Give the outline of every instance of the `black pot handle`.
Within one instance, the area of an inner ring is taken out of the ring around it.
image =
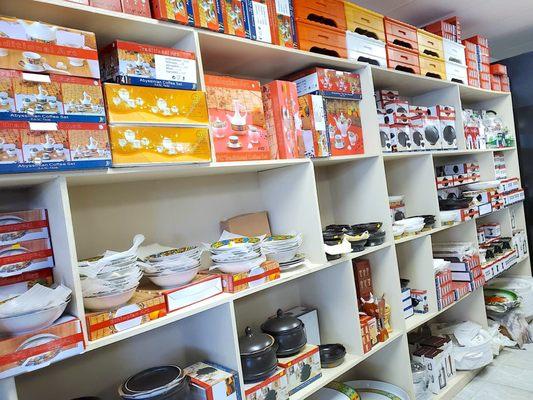
[[[245,335],[249,337],[253,336],[253,332],[251,327],[249,326],[248,325],[245,329]]]
[[[278,318],[281,318],[283,315],[283,311],[282,309],[278,309],[276,314]]]

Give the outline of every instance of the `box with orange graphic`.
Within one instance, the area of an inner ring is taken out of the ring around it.
[[[249,33],[247,33],[245,25],[245,9],[242,0],[221,0],[222,4],[222,10],[224,22],[224,33],[231,35],[242,37],[249,37]]]
[[[207,99],[209,114],[210,128],[213,139],[217,161],[267,160],[271,157],[268,136],[265,124],[261,87],[258,81],[235,78],[224,76],[205,75],[205,80],[207,88]]]
[[[298,98],[300,111],[300,117],[302,121],[302,140],[298,142],[301,147],[300,152],[304,153],[306,157],[312,158],[323,157],[328,157],[331,155],[326,120],[323,96],[319,95],[306,94]]]
[[[268,7],[272,39],[272,43],[286,47],[294,48],[298,48],[298,43],[296,31],[293,2],[292,0],[269,0]]]
[[[207,125],[209,121],[205,93],[200,91],[181,90],[150,87],[130,86],[108,83],[104,83],[104,89],[106,100],[109,123],[123,123],[142,124],[153,123],[169,125]]]
[[[364,154],[363,134],[361,124],[359,102],[351,99],[342,99],[324,98],[325,106],[327,127],[329,136],[331,155],[335,156],[359,154]]]
[[[194,14],[194,20],[195,26],[208,29],[213,31],[224,32],[224,24],[221,0],[193,0]]]
[[[150,0],[152,8],[152,15],[154,19],[167,20],[180,23],[186,25],[194,26],[194,13],[193,0]]]
[[[109,127],[112,151],[113,166],[118,167],[127,166],[196,163],[211,162],[211,154],[208,129],[200,127],[148,126],[134,125]]]
[[[99,79],[99,69],[95,33],[61,27],[41,22],[30,21],[8,17],[0,16],[0,63],[0,68],[18,70],[29,72],[50,73],[93,78]]]

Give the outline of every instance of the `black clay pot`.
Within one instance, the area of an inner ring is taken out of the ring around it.
[[[346,354],[346,350],[344,346],[340,344],[326,344],[322,345],[319,345],[320,356],[321,364],[322,368],[333,368],[339,366],[344,360]]]
[[[367,231],[371,234],[376,232],[380,230],[383,224],[382,222],[368,222],[370,223],[365,223],[353,225],[352,224],[351,229],[359,233],[361,233]]]
[[[269,377],[277,369],[277,358],[276,354],[277,346],[273,337],[267,334],[259,332],[254,332],[249,326],[245,330],[245,335],[239,338],[239,343],[241,363],[243,374],[244,383],[251,383],[261,381]]]
[[[278,346],[277,353],[277,357],[288,357],[298,353],[306,344],[307,340],[303,322],[297,318],[283,313],[282,309],[278,309],[276,316],[270,318],[261,325],[262,331],[274,337],[275,341]]]

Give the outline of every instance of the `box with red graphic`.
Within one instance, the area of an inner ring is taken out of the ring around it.
[[[121,0],[122,7],[122,11],[129,14],[143,16],[147,17],[151,17],[151,13],[150,4],[149,0]]]
[[[271,158],[268,136],[266,128],[261,89],[261,85],[258,81],[222,76],[206,75],[205,79],[207,90],[207,99],[210,129],[215,149],[216,161],[264,160]]]
[[[268,6],[272,39],[272,43],[286,47],[294,48],[298,48],[296,29],[294,14],[293,1],[291,0],[269,0]]]
[[[224,24],[222,7],[221,2],[224,0],[193,0],[194,24],[197,27],[204,28],[218,32],[224,32]]]
[[[298,142],[302,136],[302,121],[300,117],[299,105],[296,84],[292,82],[276,80],[262,86],[263,102],[270,149],[272,159],[291,159],[300,157]]]
[[[307,94],[298,97],[299,106],[302,125],[302,137],[299,141],[300,150],[299,153],[311,158],[326,157],[331,155],[329,143],[329,137],[326,126],[326,119],[324,105],[324,96]]]
[[[245,25],[245,21],[246,17],[245,12],[245,7],[242,0],[222,0],[222,9],[224,24],[224,33],[240,37],[247,37],[247,33]]]
[[[39,239],[45,239],[49,238],[48,219],[46,209],[34,209],[34,210],[10,212],[0,213],[0,245],[8,245],[23,241]]]
[[[274,261],[264,261],[259,267],[247,272],[233,274],[221,272],[217,270],[206,272],[202,272],[201,275],[204,275],[220,277],[222,280],[223,291],[229,293],[234,293],[266,283],[280,278],[280,268],[278,263]]]
[[[319,94],[328,97],[339,97],[360,100],[362,96],[360,77],[358,73],[347,72],[317,67],[313,67],[299,72],[289,76],[286,80],[294,81],[297,86],[299,96],[307,94]]]
[[[166,20],[186,25],[194,26],[194,13],[193,0],[150,0],[151,4],[153,18],[161,20]]]
[[[364,154],[364,148],[363,135],[360,116],[359,102],[351,99],[331,98],[324,98],[327,128],[329,137],[331,156],[338,156],[360,154]]]
[[[54,267],[54,263],[52,247],[50,239],[46,238],[20,242],[13,244],[0,246],[0,278],[5,278],[31,271]]]

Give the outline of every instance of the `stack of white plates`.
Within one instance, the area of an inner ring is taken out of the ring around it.
[[[241,237],[219,241],[211,244],[209,248],[213,264],[212,269],[218,269],[223,272],[232,274],[248,272],[260,266],[267,258],[261,254],[261,239],[253,237]]]
[[[134,294],[136,289],[143,274],[139,266],[139,262],[137,253],[137,249],[144,239],[143,235],[136,235],[132,248],[124,252],[119,253],[115,252],[101,257],[97,257],[79,262],[78,266],[78,270],[81,277],[81,282],[84,304],[87,309],[94,310],[103,310],[115,308],[128,302]]]
[[[156,286],[167,287],[181,286],[189,283],[195,278],[199,271],[200,267],[200,261],[202,253],[202,249],[197,246],[192,246],[169,250],[148,256],[142,265],[142,269],[145,276],[149,278]]]
[[[404,227],[404,233],[409,234],[415,234],[419,232],[424,228],[425,224],[424,218],[422,217],[414,217],[412,218],[402,219],[394,222],[394,225],[396,225]]]
[[[295,235],[275,235],[267,237],[262,243],[261,246],[262,253],[269,259],[275,260],[279,263],[282,270],[286,270],[301,265],[305,258],[304,254],[298,252],[303,242],[301,234]]]

